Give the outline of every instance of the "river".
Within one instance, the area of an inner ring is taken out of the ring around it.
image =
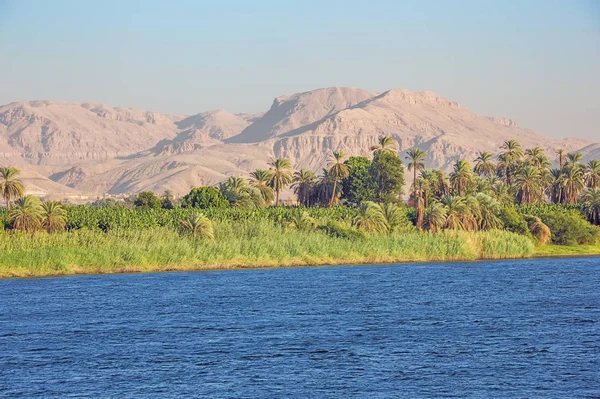
[[[600,258],[578,258],[483,262],[321,267],[90,276],[0,280],[0,397],[178,398],[185,397],[232,398],[599,398],[600,390]]]

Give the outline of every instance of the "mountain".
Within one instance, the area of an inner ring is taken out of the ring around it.
[[[290,157],[295,168],[307,168],[318,171],[325,166],[331,150],[343,150],[350,155],[370,155],[369,149],[382,134],[396,138],[402,152],[416,146],[427,152],[426,166],[447,169],[459,158],[474,159],[479,151],[498,152],[503,140],[516,139],[526,148],[538,146],[544,148],[551,159],[556,148],[583,152],[586,158],[600,158],[600,144],[578,138],[550,139],[532,130],[518,127],[517,123],[507,118],[482,116],[473,113],[462,105],[431,92],[414,92],[396,89],[377,94],[357,88],[333,87],[276,98],[268,111],[262,114],[232,114],[222,110],[205,112],[190,116],[177,116],[94,103],[65,103],[50,101],[19,102],[0,106],[0,164],[22,167],[25,184],[36,194],[69,197],[75,200],[105,194],[123,194],[148,190],[159,192],[169,189],[182,196],[195,186],[215,184],[232,175],[245,176],[254,168],[266,168],[272,156]]]

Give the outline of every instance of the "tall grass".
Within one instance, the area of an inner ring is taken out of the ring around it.
[[[14,231],[0,231],[0,277],[58,275],[64,274],[183,270],[219,268],[372,263],[384,263],[414,261],[437,261],[515,258],[530,256],[533,252],[533,245],[528,238],[505,231],[475,232],[452,232],[437,234],[411,232],[387,236],[361,236],[351,239],[332,236],[323,231],[307,231],[287,229],[280,223],[270,220],[224,220],[214,226],[214,241],[189,235],[181,236],[176,230],[165,227],[114,229],[104,232],[98,229],[83,229],[49,235],[45,233],[30,235]]]

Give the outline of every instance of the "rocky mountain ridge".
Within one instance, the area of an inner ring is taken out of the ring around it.
[[[204,112],[190,116],[169,115],[130,108],[111,107],[101,103],[64,103],[52,101],[19,102],[0,106],[0,164],[17,166],[24,170],[24,181],[33,193],[58,197],[93,197],[105,194],[121,194],[149,190],[159,192],[170,189],[179,195],[185,194],[191,187],[217,183],[232,175],[244,175],[256,168],[266,168],[272,156],[290,157],[295,168],[308,168],[318,171],[325,166],[330,151],[342,149],[349,155],[370,155],[369,147],[383,134],[396,138],[401,152],[416,146],[427,152],[426,166],[447,169],[459,158],[474,159],[478,151],[498,152],[502,141],[515,138],[526,148],[538,146],[544,148],[550,157],[557,148],[582,152],[588,157],[600,157],[600,144],[584,139],[550,139],[530,129],[524,129],[508,118],[479,116],[460,104],[427,91],[416,93],[399,89],[376,93],[354,88],[335,87],[278,97],[264,114],[232,114],[222,110]]]

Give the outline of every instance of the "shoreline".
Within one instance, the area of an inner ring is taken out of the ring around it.
[[[291,259],[285,262],[278,261],[274,262],[244,262],[233,260],[228,262],[200,264],[152,265],[128,265],[103,271],[102,268],[87,268],[72,266],[67,270],[56,270],[50,273],[36,273],[33,269],[19,268],[11,271],[10,276],[0,269],[0,280],[13,279],[42,278],[77,276],[88,276],[118,274],[130,274],[201,271],[266,269],[300,267],[352,266],[369,265],[383,265],[429,263],[481,262],[488,261],[541,259],[587,257],[600,257],[600,246],[583,245],[569,246],[558,246],[552,245],[545,247],[538,247],[532,255],[519,257],[481,257],[473,259],[468,257],[433,258],[425,259],[420,258],[406,259],[388,258],[380,257],[360,259],[302,259]]]

